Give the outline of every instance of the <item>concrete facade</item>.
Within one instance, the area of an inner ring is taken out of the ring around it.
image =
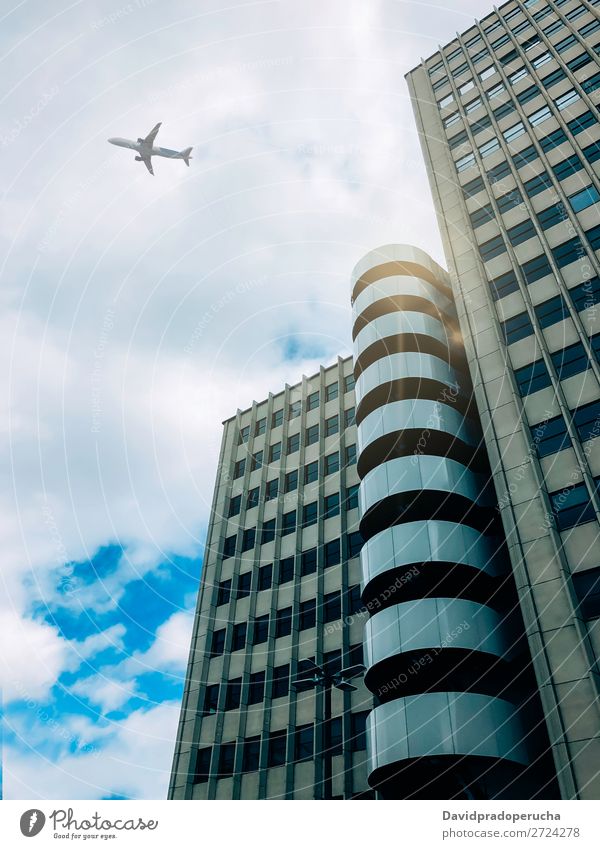
[[[508,2],[415,68],[407,77],[441,231],[473,386],[552,750],[562,798],[600,799],[600,704],[598,697],[600,586],[599,536],[600,426],[600,126],[597,106],[600,96],[598,1]]]

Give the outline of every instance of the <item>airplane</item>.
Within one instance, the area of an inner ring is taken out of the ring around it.
[[[108,138],[108,142],[114,145],[134,150],[140,154],[135,157],[135,161],[143,161],[151,175],[154,175],[151,159],[152,156],[160,156],[168,158],[182,159],[189,168],[189,161],[192,147],[188,147],[181,151],[177,151],[154,146],[154,141],[159,130],[162,122],[159,122],[150,132],[145,138],[138,138],[137,142],[119,137]]]

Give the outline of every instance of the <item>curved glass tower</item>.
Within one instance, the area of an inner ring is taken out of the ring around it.
[[[420,249],[392,244],[370,252],[355,266],[352,287],[360,528],[365,543],[361,551],[362,599],[370,615],[364,634],[366,684],[377,700],[366,724],[370,783],[385,798],[512,798],[555,795],[553,779],[545,786],[540,770],[547,744],[541,729],[539,706],[529,667],[530,661],[493,490],[448,274]]]

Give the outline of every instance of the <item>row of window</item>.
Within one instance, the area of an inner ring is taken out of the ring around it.
[[[597,123],[597,117],[588,111],[567,122],[570,132],[575,136]],[[484,174],[491,185],[512,175],[511,167],[508,161],[504,160]],[[513,163],[518,170],[539,157],[536,148],[532,145],[510,157]],[[528,196],[532,197],[552,185],[548,174],[545,172],[525,184]],[[486,183],[481,175],[462,185],[463,194],[466,199],[473,197],[486,188]],[[545,152],[557,146],[568,138],[562,130],[557,130],[539,140],[541,147]],[[600,143],[596,142],[584,147],[582,152],[587,161],[591,164],[600,159]],[[515,189],[509,195],[519,191]],[[498,198],[499,203],[503,198]]]
[[[288,663],[273,668],[271,676],[267,679],[267,672],[263,670],[249,674],[244,693],[242,676],[225,682],[207,685],[204,696],[203,715],[212,715],[218,712],[220,692],[224,688],[224,697],[221,709],[226,711],[239,709],[240,705],[249,706],[263,703],[267,694],[270,699],[285,697],[289,696],[290,667]],[[323,653],[322,663],[332,675],[342,669],[342,656],[341,649]],[[347,667],[363,663],[363,649],[361,643],[349,647],[345,663]],[[316,620],[313,616],[312,624],[305,625],[304,628],[314,627]],[[298,665],[298,672],[302,671],[302,661]],[[301,605],[300,622],[303,614]]]
[[[323,513],[325,518],[339,514],[341,497],[338,492],[325,497]],[[344,506],[346,510],[354,509],[358,504],[358,485],[353,485],[346,488],[345,493]],[[309,484],[318,480],[318,460],[304,466],[303,478],[304,484]],[[297,490],[299,470],[293,470],[284,475],[284,493],[289,493]],[[246,499],[246,509],[249,510],[259,505],[260,487],[256,487],[249,490]],[[229,502],[228,513],[229,518],[239,515],[241,508],[241,494],[231,497]],[[265,501],[274,500],[278,494],[278,479],[274,479],[266,483],[265,492]],[[346,464],[353,464],[356,460],[355,451],[346,449]],[[338,471],[331,466],[336,465],[332,462],[329,466],[325,465],[325,470]],[[310,510],[309,514],[314,512],[316,521],[316,510]],[[350,446],[352,450],[356,446]]]
[[[550,249],[556,263],[561,268],[577,260],[587,256],[586,249],[578,237],[574,237]],[[503,236],[499,234],[478,246],[480,255],[483,262],[487,262],[500,255],[507,250]],[[552,272],[547,257],[543,255],[521,266],[523,270],[527,264],[531,268],[536,280]],[[513,229],[513,237],[517,239],[516,245],[535,235],[535,230],[532,234],[529,229],[530,224],[525,222]],[[600,250],[600,224],[584,232],[592,250]],[[526,276],[527,283],[534,281]],[[519,235],[523,236],[519,242]],[[509,231],[509,240],[512,235]],[[557,223],[556,219],[551,223]],[[542,270],[547,267],[546,271]]]
[[[577,342],[550,355],[559,380],[563,380],[586,370],[591,366],[590,359],[581,342]],[[514,371],[518,387],[521,395],[526,396],[551,385],[551,379],[544,362],[542,359]],[[600,356],[600,333],[590,339],[591,346],[597,360]]]
[[[337,414],[325,420],[324,427],[324,434],[325,438],[339,433],[339,417]],[[306,428],[304,434],[304,445],[307,447],[319,441],[319,424],[315,424]],[[287,440],[285,455],[291,455],[300,449],[301,434],[297,433],[289,436]],[[268,453],[268,463],[280,460],[282,456],[282,443],[278,442],[269,446]],[[250,471],[261,469],[264,461],[264,451],[260,450],[250,456]],[[234,480],[244,475],[248,458],[243,457],[234,464]],[[343,421],[344,429],[353,425],[355,420],[355,408],[344,410]]]
[[[221,606],[229,603],[233,595],[237,601],[250,595],[252,587],[252,575],[256,574],[254,590],[259,591],[270,589],[274,583],[274,569],[272,563],[263,565],[256,570],[240,573],[234,590],[231,579],[222,580],[217,586],[216,593],[216,605]],[[295,559],[293,555],[279,560],[275,578],[277,585],[282,585],[295,579]],[[299,573],[302,578],[317,571],[317,549],[313,548],[302,553],[299,557]],[[323,545],[323,563],[325,567],[335,565],[340,562],[341,549],[340,540],[336,539]],[[362,538],[359,531],[347,534],[346,555],[347,559],[354,557],[359,553],[362,546]]]
[[[576,36],[571,34],[551,45],[558,53],[562,53],[578,42]],[[536,32],[520,43],[521,50],[526,54],[543,41]],[[600,29],[600,21],[594,20],[579,29],[579,33],[582,38],[587,38]],[[542,29],[543,34],[549,39],[563,28],[564,24],[560,19],[551,23]],[[519,51],[514,48],[497,58],[505,66],[519,57]],[[491,43],[491,48],[495,52],[510,41],[509,33],[504,33]],[[493,65],[489,65],[478,73],[479,80],[483,82],[495,73],[498,69]],[[470,58],[474,64],[490,54],[484,45]],[[468,70],[468,63],[465,62],[451,69],[452,76],[458,78]],[[528,29],[530,21],[525,21],[511,29],[512,35],[520,35]],[[442,88],[449,81],[447,76],[435,80],[432,84],[434,92]],[[439,61],[428,69],[431,77],[436,76],[443,68],[443,62]],[[573,10],[569,13],[571,22],[583,14],[587,9],[581,5],[577,10]],[[443,109],[453,101],[453,95],[449,94],[438,102],[439,109]],[[448,62],[462,54],[462,48],[459,47],[447,56]],[[475,46],[480,40],[479,34],[467,42],[467,47]],[[460,93],[465,93],[461,89],[469,85],[474,86],[473,80],[469,80],[459,88]]]
[[[530,126],[538,126],[553,116],[549,105],[546,105],[526,116]],[[572,88],[554,101],[555,106],[561,111],[579,100],[581,96]],[[477,148],[482,160],[501,148],[499,138],[495,136]],[[505,141],[509,144],[527,131],[522,122],[518,122],[502,132]],[[466,171],[475,164],[475,155],[472,151],[455,160],[455,167],[458,173]],[[524,163],[524,151],[519,152],[516,156],[521,164],[516,167],[521,167],[526,163],[538,157],[534,146],[531,146],[531,151],[526,157]],[[454,137],[460,145],[466,138],[466,130]],[[597,146],[597,142],[590,152],[593,156],[593,151]],[[598,86],[600,86],[600,72],[598,78]],[[563,175],[557,179],[564,179]]]
[[[571,446],[571,440],[567,431],[567,427],[564,416],[560,415],[531,427],[532,439],[539,457],[546,457]],[[600,399],[570,410],[572,419],[580,440],[583,443],[600,435]]]
[[[306,411],[317,409],[320,403],[320,392],[316,391],[307,395],[306,402]],[[339,385],[337,381],[325,387],[325,402],[333,400],[337,398],[339,393]],[[288,420],[293,420],[301,415],[302,407],[302,402],[299,400],[291,403],[288,407]],[[284,420],[284,409],[278,409],[271,414],[271,428],[275,428],[282,425]],[[256,421],[253,435],[257,436],[265,434],[267,426],[267,419],[264,417]],[[349,375],[344,378],[344,393],[348,393],[354,389],[355,383],[353,375]],[[240,428],[239,443],[244,443],[248,441],[250,434],[250,425]]]
[[[300,725],[292,732],[287,730],[273,731],[268,734],[263,754],[262,768],[282,766],[291,761],[300,762],[314,759],[314,724]],[[233,775],[236,764],[236,747],[241,747],[241,771],[244,773],[258,771],[261,761],[261,736],[253,736],[240,741],[220,744],[214,756],[215,762],[213,774],[214,778],[225,778]],[[366,749],[366,737],[365,730],[368,711],[350,713],[350,735],[346,742],[348,751],[359,751]],[[342,717],[335,717],[328,722],[327,737],[324,748],[331,755],[343,754],[344,749],[343,726]],[[212,747],[198,749],[193,783],[204,783],[208,781],[213,757]]]
[[[566,197],[573,212],[577,213],[600,201],[600,193],[593,184]],[[541,229],[546,230],[558,223],[568,220],[568,215],[565,207],[561,202],[551,206],[535,214]],[[528,220],[508,229],[509,240],[513,246],[517,245],[536,235],[534,225],[529,218]],[[470,213],[471,226],[475,229],[496,218],[492,205],[489,203]],[[499,207],[503,213],[510,211],[522,202],[522,197],[519,190],[514,190],[498,200]]]
[[[276,611],[273,617],[268,614],[255,617],[251,624],[250,634],[247,622],[231,623],[231,652],[239,651],[246,648],[247,640],[253,647],[268,641],[270,622],[274,638],[289,636],[292,632],[293,618],[293,610],[291,606]],[[327,623],[339,620],[342,616],[342,594],[339,589],[324,595],[321,606],[321,622]],[[316,598],[300,602],[297,618],[297,630],[304,630],[316,626],[317,610]],[[225,651],[228,628],[221,628],[213,631],[210,652],[211,657],[221,656]],[[344,615],[348,616],[356,613],[361,609],[360,586],[356,585],[348,589],[346,596],[346,608]]]

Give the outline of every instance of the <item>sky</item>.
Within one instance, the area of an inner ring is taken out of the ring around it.
[[[366,251],[391,242],[414,243],[443,263],[442,251],[403,74],[492,8],[481,0],[447,0],[438,4],[404,0],[265,0],[231,3],[152,0],[3,4],[1,24],[0,182],[4,213],[0,223],[2,386],[2,450],[0,665],[6,726],[3,755],[3,798],[165,798],[168,782],[223,419],[350,352],[349,273]],[[154,160],[155,178],[128,151],[106,144],[109,136],[144,137],[158,120],[164,122],[156,143],[178,149],[194,145],[190,169],[182,161]]]

